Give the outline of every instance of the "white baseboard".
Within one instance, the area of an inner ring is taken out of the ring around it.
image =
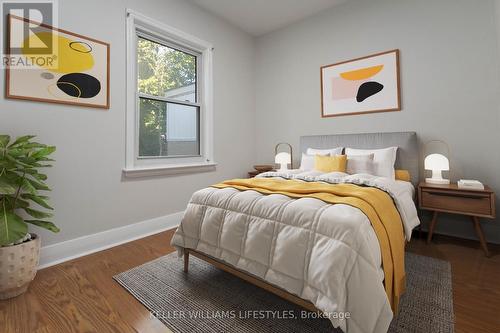
[[[128,242],[155,234],[175,227],[179,225],[184,212],[176,213],[109,230],[97,233],[42,247],[40,257],[39,269],[45,268],[54,265],[73,259],[100,251]]]

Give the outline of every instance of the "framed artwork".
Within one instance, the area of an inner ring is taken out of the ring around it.
[[[7,53],[10,59],[14,59],[12,63],[6,67],[6,97],[8,98],[92,107],[109,109],[109,72],[110,48],[109,44],[101,41],[20,17],[13,15],[9,15],[7,25]],[[37,49],[29,45],[38,45]]]
[[[389,51],[321,67],[321,95],[322,117],[329,117],[401,110],[399,66],[399,49]]]

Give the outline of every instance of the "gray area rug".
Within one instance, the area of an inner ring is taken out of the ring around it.
[[[198,332],[235,332],[248,333],[275,332],[319,333],[323,332],[340,333],[341,329],[333,329],[329,319],[301,318],[305,312],[301,308],[218,269],[191,255],[188,275],[183,272],[183,261],[172,253],[117,275],[113,278],[150,310],[159,319],[175,333]],[[452,294],[451,269],[449,262],[413,254],[406,253],[407,290],[401,301],[400,312],[391,324],[389,332],[394,333],[454,333],[453,298]]]

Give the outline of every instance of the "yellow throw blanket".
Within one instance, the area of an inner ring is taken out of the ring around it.
[[[240,190],[253,190],[265,194],[280,194],[294,198],[302,198],[306,197],[315,198],[331,204],[346,204],[360,209],[369,219],[374,229],[380,245],[385,281],[385,289],[393,311],[397,314],[400,297],[405,291],[404,249],[405,241],[402,222],[399,214],[391,197],[385,192],[376,188],[366,187],[350,184],[329,184],[317,182],[305,182],[294,180],[288,180],[261,178],[253,178],[251,179],[233,179],[214,185],[215,188],[222,188],[231,187]]]

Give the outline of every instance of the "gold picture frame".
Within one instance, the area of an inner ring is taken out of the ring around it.
[[[57,66],[50,67],[38,66],[34,63],[24,67],[18,67],[6,66],[6,81],[5,88],[6,98],[13,99],[83,106],[95,108],[109,109],[110,105],[110,45],[105,42],[24,18],[9,14],[7,22],[7,41],[6,50],[9,58],[23,55],[11,54],[11,32],[14,24],[24,24],[31,23],[37,26],[36,32],[32,33],[29,38],[37,38],[51,34],[55,37],[58,48],[51,57],[57,60]]]
[[[400,66],[400,53],[398,49],[378,53],[363,57],[328,65],[321,66],[320,70],[321,92],[321,117],[332,117],[373,113],[395,111],[401,111]]]

